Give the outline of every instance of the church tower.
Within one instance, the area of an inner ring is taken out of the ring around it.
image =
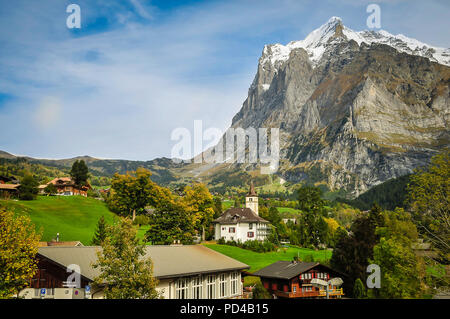
[[[246,196],[246,208],[250,208],[256,215],[259,215],[258,210],[258,197],[255,190],[253,182],[251,182],[250,188],[248,193]]]

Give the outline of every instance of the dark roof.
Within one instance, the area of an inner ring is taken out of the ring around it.
[[[248,196],[252,196],[256,197],[257,195],[257,194],[254,187],[253,181],[252,180],[249,191],[247,195]]]
[[[249,208],[230,208],[224,213],[219,217],[213,221],[214,223],[225,224],[235,224],[245,222],[251,222],[270,223],[259,216],[255,213]]]
[[[253,274],[254,276],[275,278],[286,279],[290,279],[299,275],[321,264],[314,262],[302,262],[282,261],[278,261],[266,267],[261,269]]]

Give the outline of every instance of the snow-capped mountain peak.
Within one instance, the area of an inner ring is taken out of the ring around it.
[[[385,30],[373,31],[364,30],[358,32],[344,26],[340,17],[331,17],[324,25],[313,31],[303,40],[290,42],[286,45],[278,44],[265,45],[263,55],[259,62],[263,65],[268,62],[276,67],[288,59],[291,51],[297,48],[303,48],[308,52],[310,59],[314,66],[318,64],[329,44],[334,42],[355,40],[360,45],[364,42],[368,44],[379,43],[388,45],[402,52],[427,58],[434,62],[450,66],[450,49],[435,47],[405,36],[404,34],[393,35]]]

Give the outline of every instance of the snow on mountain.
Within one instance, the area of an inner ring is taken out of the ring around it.
[[[313,65],[317,65],[326,49],[329,44],[336,42],[355,40],[360,46],[363,41],[368,44],[379,43],[388,45],[402,52],[427,58],[434,62],[450,66],[450,49],[430,46],[415,39],[409,38],[401,34],[393,35],[384,30],[376,31],[368,31],[366,30],[357,32],[343,26],[341,17],[332,17],[323,25],[319,28],[311,32],[304,40],[291,42],[286,45],[278,44],[265,45],[260,62],[263,65],[268,62],[277,67],[283,62],[287,60],[291,51],[297,48],[304,48],[308,53]]]

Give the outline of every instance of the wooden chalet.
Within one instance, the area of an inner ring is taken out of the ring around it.
[[[0,183],[0,197],[5,198],[9,198],[9,197],[17,195],[19,192],[20,184],[12,184]]]
[[[254,273],[253,276],[259,276],[263,285],[275,298],[327,298],[327,293],[329,298],[341,298],[344,294],[343,289],[340,288],[342,280],[339,280],[343,275],[319,263],[313,262],[283,261],[278,261]],[[323,285],[315,284],[319,282],[329,285],[328,287]],[[338,280],[331,280],[334,278]]]
[[[78,195],[87,196],[87,194],[88,190],[92,188],[88,183],[86,185],[80,186],[76,185],[74,181],[69,177],[60,177],[54,179],[48,183],[43,185],[39,186],[40,193],[44,193],[45,188],[50,184],[52,184],[56,186],[58,196],[59,195]]]

